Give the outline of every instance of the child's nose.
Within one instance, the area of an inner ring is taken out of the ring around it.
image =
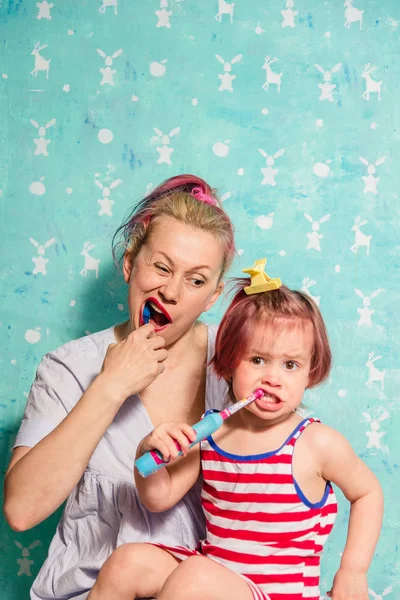
[[[267,365],[262,375],[262,382],[264,385],[268,385],[272,387],[281,387],[281,382],[278,370],[278,368],[272,365]]]

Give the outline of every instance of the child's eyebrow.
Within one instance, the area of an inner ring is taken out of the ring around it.
[[[280,358],[295,359],[299,359],[304,358],[305,354],[300,350],[296,350],[292,352],[284,352],[286,353],[279,355],[274,356]],[[252,348],[249,353],[250,355],[255,356],[263,356],[274,357],[268,352]]]

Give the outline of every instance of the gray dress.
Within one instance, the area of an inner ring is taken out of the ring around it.
[[[63,514],[49,549],[49,553],[31,589],[31,600],[69,599],[82,600],[86,598],[103,563],[117,546],[127,542],[155,541],[174,546],[181,545],[193,548],[205,534],[204,521],[200,504],[200,480],[174,508],[162,513],[150,513],[139,503],[133,477],[133,466],[137,444],[154,427],[139,397],[135,395],[126,400],[97,446],[81,479],[67,500]],[[116,341],[113,327],[68,343],[45,356],[40,364],[28,398],[26,410],[14,446],[34,446],[65,418],[100,371],[108,345]],[[206,408],[221,408],[226,397],[226,383],[217,379],[211,368],[207,366],[206,389]],[[213,356],[216,326],[208,326],[208,360]]]

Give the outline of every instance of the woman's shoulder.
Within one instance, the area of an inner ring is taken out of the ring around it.
[[[79,355],[83,352],[90,352],[94,354],[103,354],[110,343],[115,343],[114,326],[94,333],[89,333],[79,338],[71,340],[53,350],[49,351],[46,355],[47,356],[60,359],[69,357],[73,358]]]

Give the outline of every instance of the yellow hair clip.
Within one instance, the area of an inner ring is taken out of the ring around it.
[[[269,291],[280,288],[283,284],[279,278],[271,278],[265,273],[264,268],[268,259],[264,258],[262,259],[256,260],[253,266],[247,269],[243,269],[242,272],[250,275],[251,279],[251,285],[244,288],[245,293],[248,295]]]

